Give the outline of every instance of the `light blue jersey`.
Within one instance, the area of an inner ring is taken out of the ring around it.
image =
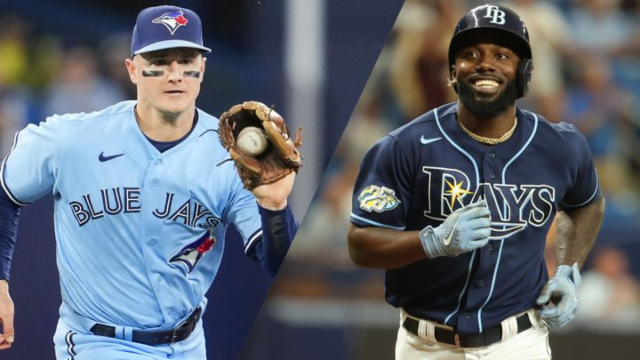
[[[215,166],[229,156],[219,142],[217,134],[218,120],[198,109],[198,120],[192,132],[176,146],[162,153],[153,146],[139,128],[134,115],[135,101],[126,101],[98,112],[50,117],[38,126],[30,125],[17,135],[15,146],[2,167],[2,186],[16,204],[25,205],[47,194],[53,194],[58,263],[63,301],[74,312],[85,318],[99,323],[142,328],[171,328],[188,315],[198,306],[207,304],[204,296],[217,274],[224,248],[225,231],[233,223],[243,237],[246,253],[251,254],[254,246],[261,238],[261,222],[255,198],[250,192],[244,189],[232,163]]]

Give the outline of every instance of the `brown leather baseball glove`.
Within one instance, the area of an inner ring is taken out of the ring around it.
[[[218,135],[223,146],[229,153],[234,163],[245,188],[251,190],[259,185],[273,183],[284,177],[293,171],[297,172],[302,166],[302,156],[297,148],[302,145],[301,128],[296,131],[295,140],[291,139],[286,125],[283,118],[275,111],[264,104],[256,101],[246,101],[241,104],[235,105],[221,115],[219,119],[219,126]],[[238,136],[242,129],[250,126],[256,127],[263,130],[269,143],[263,153],[254,156],[245,152],[238,147]]]

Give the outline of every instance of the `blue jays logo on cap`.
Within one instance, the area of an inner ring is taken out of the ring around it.
[[[191,10],[184,8],[173,6],[164,5],[144,9],[139,14],[133,32],[131,46],[131,56],[138,54],[173,48],[192,48],[197,49],[203,52],[210,52],[211,50],[203,45],[202,23],[198,15]]]
[[[189,21],[184,15],[183,11],[179,11],[175,12],[168,12],[153,20],[152,23],[165,25],[172,35],[173,35],[178,28],[182,26],[186,26]]]

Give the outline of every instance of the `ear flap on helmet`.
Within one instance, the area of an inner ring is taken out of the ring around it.
[[[525,59],[527,58],[521,60],[520,64],[518,66],[516,78],[516,86],[518,94],[517,93],[518,98],[524,97],[528,92],[534,67],[532,59]]]

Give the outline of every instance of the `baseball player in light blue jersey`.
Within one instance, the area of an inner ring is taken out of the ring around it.
[[[211,50],[203,46],[201,21],[193,11],[172,6],[160,6],[143,10],[138,16],[132,39],[131,58],[125,62],[131,80],[137,87],[137,100],[118,103],[106,109],[88,114],[54,115],[38,126],[30,125],[16,135],[15,145],[1,166],[0,217],[0,317],[4,327],[0,340],[0,349],[9,348],[14,341],[13,319],[14,310],[8,289],[9,270],[16,236],[19,208],[49,194],[53,194],[58,266],[63,300],[54,340],[57,359],[206,359],[205,340],[200,319],[207,303],[205,295],[217,274],[224,248],[226,229],[233,223],[242,235],[246,254],[260,261],[271,275],[276,273],[298,227],[286,202],[294,181],[294,173],[272,184],[259,186],[251,192],[245,190],[232,164],[214,166],[229,157],[217,136],[218,120],[195,107],[205,69],[205,58],[201,55]]]

